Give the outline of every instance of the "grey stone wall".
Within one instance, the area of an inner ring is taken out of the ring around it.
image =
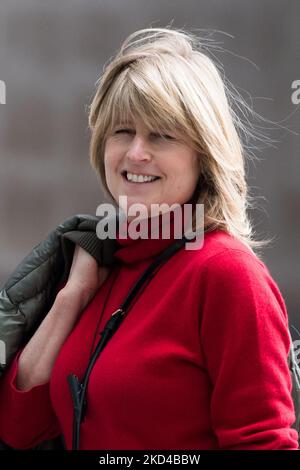
[[[290,129],[278,128],[270,132],[275,144],[257,153],[261,161],[249,166],[248,180],[259,200],[260,209],[252,212],[259,236],[277,236],[271,248],[265,251],[264,259],[284,295],[292,322],[300,331],[300,268],[299,255],[300,221],[299,147],[300,115],[297,106],[291,102],[291,82],[300,78],[299,60],[300,56],[299,25],[300,21],[300,4],[298,0],[254,0],[250,2],[235,0],[184,1],[148,0],[52,0],[48,2],[29,0],[2,0],[0,7],[0,79],[6,82],[6,104],[0,104],[0,280],[1,284],[22,258],[62,220],[72,214],[82,212],[94,213],[103,196],[98,181],[89,166],[88,157],[89,133],[87,127],[87,108],[104,64],[128,34],[140,28],[151,26],[165,26],[172,21],[174,26],[190,28],[210,28],[232,34],[233,38],[220,34],[216,36],[231,53],[219,54],[227,76],[238,88],[250,92],[256,112]]]

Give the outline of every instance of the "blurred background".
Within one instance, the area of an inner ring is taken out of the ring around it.
[[[102,72],[104,64],[117,50],[123,40],[135,30],[148,27],[164,27],[171,23],[173,27],[210,29],[224,32],[215,34],[215,38],[229,52],[216,54],[222,63],[227,77],[246,98],[249,92],[255,110],[266,118],[287,128],[276,126],[269,133],[276,143],[256,153],[259,160],[248,166],[248,181],[254,195],[258,196],[258,208],[251,211],[258,238],[275,237],[271,246],[264,251],[263,258],[279,286],[287,305],[295,340],[300,330],[300,160],[299,152],[300,134],[300,109],[292,101],[292,82],[300,79],[300,42],[299,38],[300,0],[254,0],[250,2],[235,0],[189,0],[181,1],[159,0],[53,0],[49,2],[34,0],[0,0],[0,79],[6,83],[6,103],[0,104],[0,278],[1,285],[25,255],[61,221],[76,213],[95,213],[97,207],[104,199],[98,181],[89,164],[88,149],[90,135],[88,129],[87,108],[95,91],[95,83]]]

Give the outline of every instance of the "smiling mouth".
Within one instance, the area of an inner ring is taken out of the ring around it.
[[[147,183],[153,183],[159,180],[161,178],[157,176],[152,176],[148,175],[144,177],[142,175],[138,175],[131,173],[130,173],[125,170],[121,173],[124,180],[128,183],[138,184]]]

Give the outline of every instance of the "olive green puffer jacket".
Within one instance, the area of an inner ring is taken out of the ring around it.
[[[118,243],[112,239],[100,240],[96,234],[96,225],[103,218],[85,214],[79,214],[70,217],[61,223],[21,261],[0,291],[0,377],[5,369],[11,362],[15,354],[31,337],[53,304],[60,285],[67,280],[72,263],[75,245],[78,244],[92,255],[97,261],[99,265],[108,267],[116,264],[113,255]]]

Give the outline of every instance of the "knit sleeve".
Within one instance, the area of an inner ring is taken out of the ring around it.
[[[290,450],[298,448],[298,432],[291,427],[295,419],[294,407],[291,395],[291,379],[287,361],[290,344],[286,307],[277,285],[264,264],[256,256],[241,250],[228,249],[208,260],[202,284],[203,299],[200,335],[208,372],[212,383],[211,412],[212,425],[221,449],[242,450]]]
[[[49,393],[49,382],[36,386],[27,391],[21,391],[16,388],[16,378],[18,367],[18,361],[21,351],[19,351],[15,358],[1,379],[0,384],[0,438],[8,445],[16,449],[25,449],[30,448],[39,444],[45,440],[51,439],[61,434],[59,424],[52,408]]]

